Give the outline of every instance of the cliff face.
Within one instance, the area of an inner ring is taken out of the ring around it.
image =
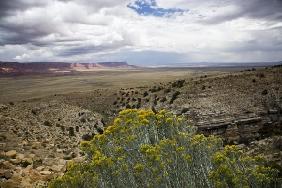
[[[198,124],[198,132],[208,136],[209,135],[215,135],[222,136],[225,140],[226,143],[237,144],[248,144],[252,141],[266,138],[272,135],[282,134],[281,127],[282,127],[281,122],[282,122],[281,111],[273,110],[272,112],[264,113],[258,115],[244,116],[238,117],[231,120],[229,119],[224,120],[216,122],[206,122],[203,124]]]
[[[101,69],[129,69],[136,68],[136,66],[130,65],[125,62],[113,62],[91,63],[74,63],[52,62],[40,62],[28,63],[6,62],[0,62],[0,75],[12,75],[33,74],[68,74],[77,72],[94,71]]]

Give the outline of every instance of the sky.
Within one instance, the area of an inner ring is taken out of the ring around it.
[[[155,65],[197,62],[265,62],[282,60],[282,0],[0,0],[0,61],[37,62],[55,61],[64,62],[83,62],[120,61],[126,61],[131,64],[142,65]]]

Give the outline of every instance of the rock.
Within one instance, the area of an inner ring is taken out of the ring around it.
[[[32,165],[28,165],[24,170],[28,172],[33,169],[33,166]]]
[[[12,169],[16,167],[9,161],[5,161],[2,163],[4,168],[8,169]]]
[[[27,146],[29,143],[28,142],[24,140],[24,142],[23,140],[21,144],[24,146]]]
[[[32,145],[32,149],[36,149],[40,148],[41,144],[42,146],[41,142],[33,142]]]
[[[15,165],[17,165],[21,163],[21,160],[19,159],[10,159],[10,162]]]
[[[49,175],[53,173],[47,170],[45,171],[41,171],[40,174],[45,175]]]
[[[76,163],[80,163],[84,161],[86,159],[83,157],[77,157],[72,160]]]
[[[65,165],[53,165],[52,167],[51,165],[51,170],[55,172],[60,172],[65,171]]]
[[[17,153],[17,151],[15,150],[11,150],[7,152],[6,153],[5,155],[10,158],[12,158],[16,157]]]
[[[59,159],[58,164],[61,165],[66,165],[66,161],[63,159]]]
[[[4,172],[4,178],[8,179],[12,178],[13,174],[10,170],[8,170]]]
[[[23,160],[25,156],[24,154],[19,153],[18,155],[17,153],[16,159],[21,160]]]
[[[277,114],[278,112],[278,110],[276,109],[269,109],[268,112],[270,114]]]
[[[56,149],[56,152],[59,153],[63,153],[63,149]]]
[[[40,166],[35,169],[38,171],[44,171],[42,170],[46,167],[42,166]]]

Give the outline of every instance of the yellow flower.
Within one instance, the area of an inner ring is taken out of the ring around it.
[[[145,119],[144,118],[141,122],[142,125],[146,125],[149,124],[149,120]]]
[[[144,169],[145,168],[144,165],[143,165],[139,163],[138,163],[133,167],[135,168],[133,168],[136,173],[141,173]]]
[[[169,124],[173,123],[173,119],[171,118],[167,118],[166,121],[166,123],[170,123]]]
[[[184,158],[187,162],[191,162],[192,160],[192,159],[191,155],[187,154],[186,154],[183,156]]]
[[[121,119],[119,118],[115,118],[114,123],[114,125],[119,125],[121,123]]]
[[[181,147],[177,147],[176,151],[179,152],[181,152],[185,150],[185,149],[182,145]]]

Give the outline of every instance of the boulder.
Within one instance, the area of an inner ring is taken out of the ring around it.
[[[15,158],[17,154],[17,151],[15,150],[11,150],[7,152],[6,153],[5,155],[10,158]]]

